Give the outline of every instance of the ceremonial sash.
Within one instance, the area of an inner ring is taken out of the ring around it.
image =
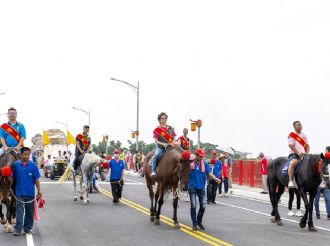
[[[169,143],[172,143],[173,141],[173,140],[172,136],[168,135],[170,134],[161,128],[159,127],[157,127],[154,131],[154,133],[156,133],[162,137],[163,139]]]
[[[18,142],[19,142],[21,137],[20,136],[18,132],[12,127],[9,125],[5,123],[1,125],[1,128],[11,136]]]
[[[89,144],[87,140],[82,134],[78,134],[77,137],[80,141],[86,148],[86,150],[89,146]]]
[[[307,145],[304,139],[302,138],[297,134],[293,132],[291,132],[288,137],[288,138],[292,138],[298,142],[298,143],[304,147],[306,153],[307,151]]]
[[[181,143],[182,146],[180,146],[184,148],[182,149],[189,150],[189,139],[186,140],[183,136],[180,137]]]

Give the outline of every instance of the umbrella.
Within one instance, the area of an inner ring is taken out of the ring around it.
[[[222,146],[218,148],[220,151],[225,152],[231,155],[234,155],[234,153],[233,149],[229,147]]]

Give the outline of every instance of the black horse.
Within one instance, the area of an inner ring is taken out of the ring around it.
[[[14,188],[14,184],[13,180],[11,176],[7,177],[3,177],[0,173],[0,214],[1,224],[5,224],[5,228],[7,232],[12,232],[12,228],[11,224],[14,224],[12,219],[15,219],[15,199],[12,192],[13,192]],[[14,162],[19,159],[19,155],[15,150],[10,148],[6,150],[4,154],[0,157],[0,169],[7,165],[11,168]],[[2,204],[5,205],[7,211],[5,215],[2,212]]]
[[[299,164],[298,170],[295,173],[295,179],[298,186],[298,190],[304,202],[306,210],[303,217],[301,219],[299,224],[301,228],[305,228],[308,219],[308,227],[309,231],[317,231],[313,224],[312,216],[313,214],[313,202],[319,186],[323,178],[329,186],[329,180],[328,163],[330,163],[330,159],[325,158],[323,154],[319,155],[306,154]],[[280,157],[273,160],[267,167],[268,175],[267,181],[272,209],[271,215],[272,217],[271,221],[279,225],[283,225],[278,209],[278,202],[289,182],[288,176],[282,176],[282,170],[284,165],[288,159],[284,157]],[[307,196],[307,191],[309,195],[309,200]]]

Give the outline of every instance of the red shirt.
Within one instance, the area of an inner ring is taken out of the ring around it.
[[[268,161],[266,157],[265,156],[262,160],[261,158],[260,165],[260,173],[263,175],[267,175],[267,169]]]

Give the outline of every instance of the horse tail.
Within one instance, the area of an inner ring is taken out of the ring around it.
[[[59,182],[63,184],[65,180],[67,180],[69,178],[71,170],[71,165],[68,165],[64,173],[60,178],[58,181]]]

